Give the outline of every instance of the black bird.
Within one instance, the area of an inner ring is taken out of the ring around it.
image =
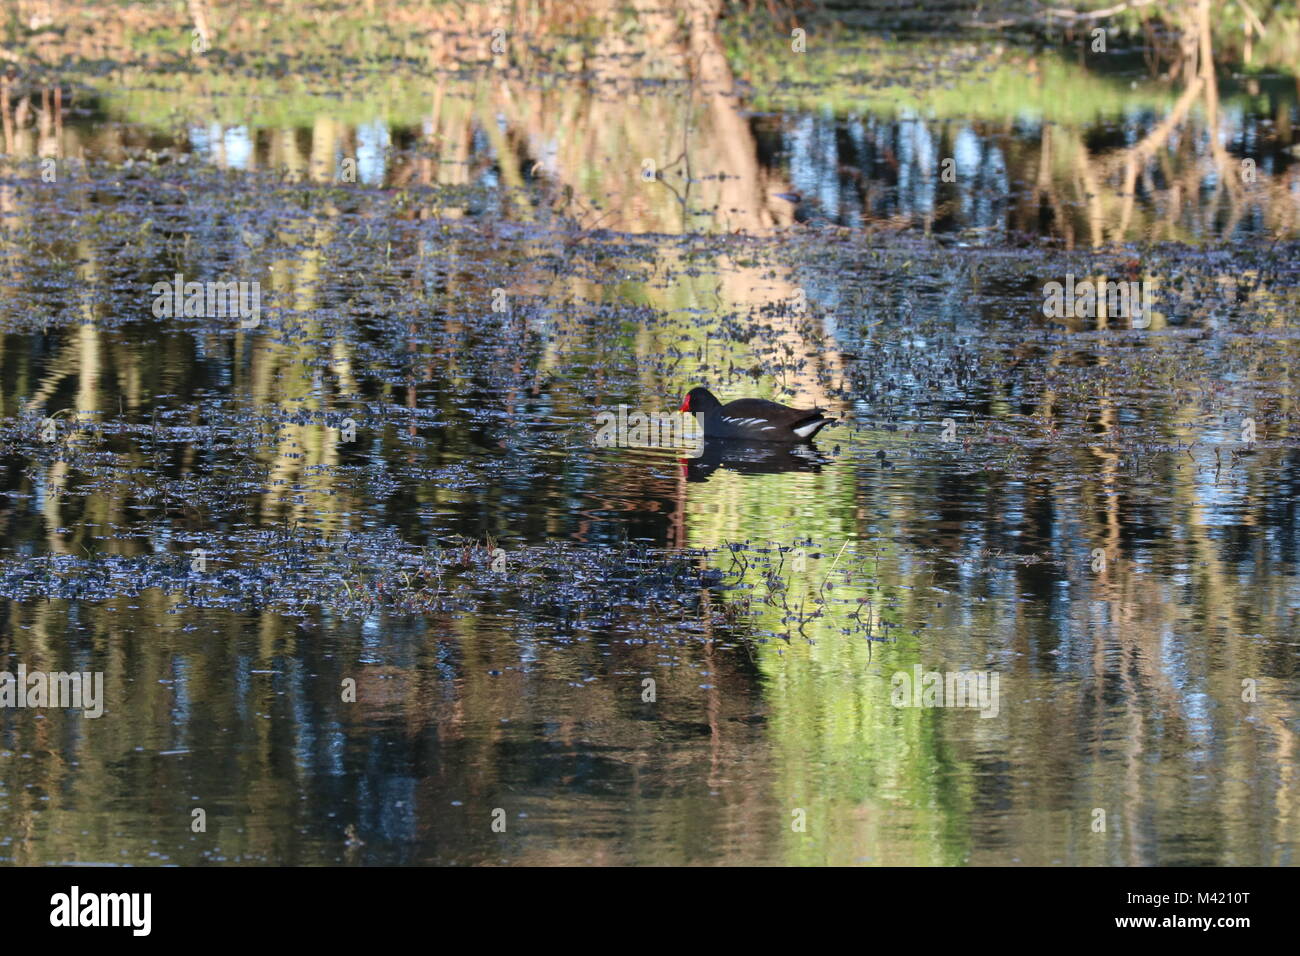
[[[749,398],[736,400],[724,405],[704,387],[695,387],[688,393],[680,409],[684,412],[697,413],[701,416],[705,438],[734,439],[769,442],[808,442],[826,425],[836,420],[823,415],[823,409],[796,409],[763,399]]]

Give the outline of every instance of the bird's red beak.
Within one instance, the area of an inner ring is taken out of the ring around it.
[[[690,400],[688,395],[684,399],[679,411],[684,412],[690,412]]]

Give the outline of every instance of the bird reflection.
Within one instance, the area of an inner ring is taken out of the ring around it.
[[[709,439],[704,442],[702,453],[698,458],[682,459],[688,482],[706,482],[720,466],[747,475],[772,474],[796,471],[817,472],[831,459],[810,443],[785,444],[717,439]]]

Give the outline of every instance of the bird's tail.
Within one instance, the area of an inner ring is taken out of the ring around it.
[[[811,440],[822,428],[837,420],[832,418],[827,418],[818,410],[808,417],[792,426],[792,431],[802,439]]]

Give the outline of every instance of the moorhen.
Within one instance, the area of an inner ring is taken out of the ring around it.
[[[749,398],[736,400],[724,405],[704,387],[695,387],[687,395],[679,411],[699,414],[702,418],[704,437],[711,438],[771,442],[809,442],[821,428],[836,420],[823,416],[823,409],[795,409],[762,399]]]

